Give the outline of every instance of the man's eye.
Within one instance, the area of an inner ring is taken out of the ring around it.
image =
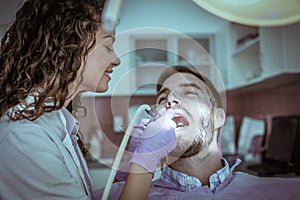
[[[162,104],[166,102],[167,98],[163,97],[158,99],[158,104]]]
[[[189,91],[185,92],[185,95],[190,96],[197,96],[198,94],[196,92],[192,91]]]

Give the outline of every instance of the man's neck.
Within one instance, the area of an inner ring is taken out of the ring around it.
[[[169,167],[177,171],[196,177],[201,181],[202,185],[209,185],[209,177],[218,170],[222,168],[223,167],[218,152],[212,152],[203,158],[199,158],[197,155],[189,158],[184,158],[178,159],[175,161],[169,164],[168,163]]]

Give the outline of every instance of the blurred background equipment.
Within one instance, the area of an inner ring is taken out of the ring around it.
[[[259,176],[269,176],[282,173],[287,173],[294,172],[299,175],[300,161],[299,147],[300,141],[300,115],[291,115],[289,116],[277,116],[272,119],[272,127],[271,134],[266,147],[266,151],[262,153],[262,160],[261,164],[257,165],[248,166],[248,168],[252,170],[257,171]]]

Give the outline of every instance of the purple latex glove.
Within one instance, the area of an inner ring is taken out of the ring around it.
[[[131,134],[131,135],[128,147],[126,154],[126,158],[125,161],[122,162],[116,174],[116,179],[119,181],[126,181],[127,179],[130,167],[130,161],[132,157],[132,155],[138,145],[140,136],[143,134],[143,130],[139,128],[135,128]],[[143,119],[136,125],[141,126],[146,126],[150,120],[151,119]]]
[[[160,118],[148,124],[144,130],[140,133],[132,135],[139,138],[139,141],[130,161],[131,163],[135,163],[145,168],[149,172],[154,173],[160,160],[168,155],[176,146],[176,142],[175,133],[176,123],[172,119],[175,114],[174,110],[168,110],[163,114],[162,114]]]

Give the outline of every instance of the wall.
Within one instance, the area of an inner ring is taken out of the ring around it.
[[[236,135],[236,142],[238,141],[239,133],[241,122],[243,116],[248,116],[265,120],[266,125],[265,142],[266,143],[271,130],[272,123],[271,122],[273,116],[282,115],[293,115],[297,114],[300,115],[300,79],[294,83],[258,90],[241,93],[238,91],[227,92],[227,114],[233,115],[235,117]]]
[[[226,21],[220,18],[209,13],[201,8],[191,0],[124,0],[121,16],[121,21],[117,28],[117,33],[131,29],[137,28],[148,27],[158,27],[170,29],[186,33],[215,33]]]

